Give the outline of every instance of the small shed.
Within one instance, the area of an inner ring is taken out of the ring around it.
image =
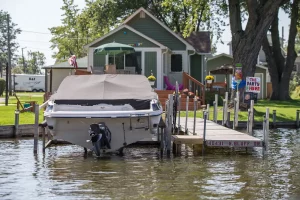
[[[58,88],[63,79],[69,75],[74,75],[75,73],[75,69],[74,67],[70,65],[68,61],[64,61],[66,62],[59,63],[52,65],[43,67],[45,70],[46,77],[45,75],[46,82],[45,80],[46,86],[46,92],[50,92],[51,93],[55,92]],[[86,57],[80,58],[75,61],[77,61],[78,69],[86,70],[87,68],[87,55]]]

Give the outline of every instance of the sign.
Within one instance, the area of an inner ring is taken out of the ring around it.
[[[261,84],[260,79],[259,77],[246,77],[246,92],[260,93],[261,88]]]
[[[207,146],[216,147],[263,147],[263,142],[261,141],[244,141],[238,140],[240,141],[221,140],[207,140],[206,143]]]
[[[245,92],[244,95],[244,103],[246,103],[249,107],[252,99],[253,101],[254,99],[254,103],[257,103],[257,93],[247,92]]]

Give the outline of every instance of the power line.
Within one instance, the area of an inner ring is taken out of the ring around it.
[[[22,30],[22,32],[33,33],[40,34],[44,34],[53,35],[51,33],[41,32],[32,31]],[[68,39],[72,39],[79,40],[77,39],[81,40],[91,39],[93,38],[73,38],[65,37]]]
[[[30,42],[34,42],[47,43],[52,43],[48,41],[43,41],[29,40],[19,40],[17,41]]]
[[[22,30],[22,32],[32,33],[41,34],[46,34],[53,35],[51,33],[41,32],[32,31]]]

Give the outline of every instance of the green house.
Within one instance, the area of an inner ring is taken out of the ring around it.
[[[156,85],[156,89],[164,89],[166,86],[163,80],[164,76],[168,77],[169,81],[173,84],[182,82],[182,73],[186,72],[199,81],[203,82],[205,77],[204,72],[205,56],[210,54],[211,50],[210,37],[210,32],[194,32],[187,38],[182,37],[171,30],[159,20],[150,13],[145,8],[140,8],[125,20],[122,24],[102,37],[84,46],[88,51],[88,68],[95,73],[102,73],[106,65],[115,63],[117,69],[132,70],[133,68],[133,73],[139,73],[148,76],[152,73],[157,78]],[[99,45],[114,42],[130,45],[134,47],[136,53],[124,55],[100,55],[94,54],[94,49]]]

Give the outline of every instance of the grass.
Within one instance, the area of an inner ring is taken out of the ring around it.
[[[271,123],[273,121],[272,116],[273,110],[276,110],[276,121],[296,121],[296,110],[300,110],[300,99],[293,99],[295,100],[287,101],[275,101],[263,100],[259,100],[257,104],[254,105],[255,112],[254,113],[254,120],[257,121],[262,121],[264,116],[266,112],[266,108],[269,108],[270,115],[270,119]],[[246,121],[248,117],[248,112],[246,111],[243,111],[239,112],[239,120],[242,121]],[[222,120],[223,110],[223,108],[219,106],[218,109],[218,120]],[[196,112],[196,116],[199,117],[203,118],[203,113],[201,109]],[[213,107],[210,107],[209,118],[209,119],[213,120]],[[233,120],[233,109],[230,109],[230,113],[231,115],[230,119]],[[194,113],[191,111],[188,113],[189,117],[193,117]],[[181,112],[181,116],[183,117],[185,116],[185,112]]]
[[[17,108],[17,101],[15,97],[14,96],[10,96],[8,102],[8,106],[2,105],[4,104],[3,102],[0,106],[0,125],[13,125],[15,120],[15,116],[14,112]],[[17,93],[17,95],[19,99],[23,104],[23,102],[32,101],[36,101],[40,106],[43,102],[43,93],[35,93],[30,92],[26,93]],[[30,112],[24,112],[19,114],[19,124],[34,124],[34,113]],[[43,112],[44,111],[40,110],[39,117],[39,121],[42,122],[43,120]]]

